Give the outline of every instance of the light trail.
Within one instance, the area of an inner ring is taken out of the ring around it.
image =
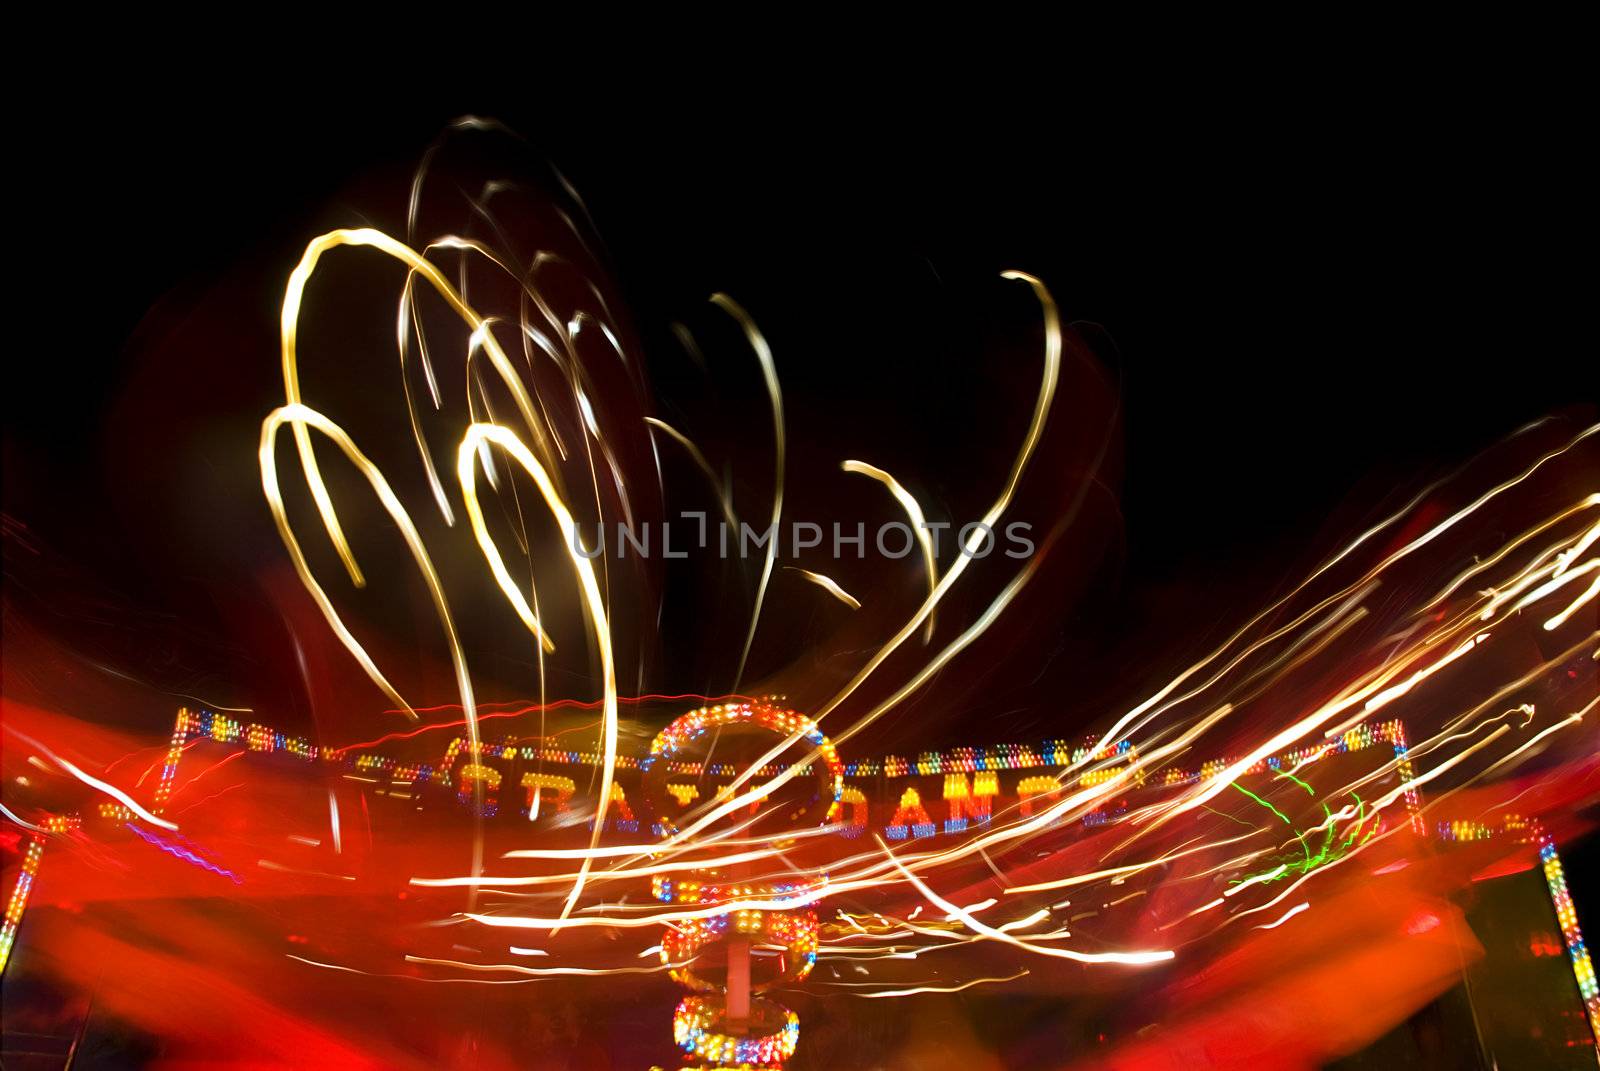
[[[749,866],[753,882],[809,873],[775,836],[738,839],[755,820],[712,828],[806,772],[814,756],[806,755],[770,776],[762,773],[802,740],[797,732],[736,773],[726,791],[689,811],[681,829],[656,844],[601,845],[617,764],[619,718],[610,575],[585,554],[560,465],[584,465],[601,525],[612,502],[632,521],[628,481],[602,420],[608,413],[574,342],[608,348],[637,384],[637,368],[605,317],[564,305],[558,315],[535,281],[559,259],[543,252],[525,264],[474,239],[448,236],[418,245],[414,234],[425,161],[414,181],[406,244],[368,228],[333,231],[310,242],[285,291],[280,320],[285,402],[262,425],[262,486],[297,573],[340,642],[396,708],[416,719],[418,712],[402,698],[340,618],[289,529],[273,453],[277,430],[288,423],[320,521],[355,586],[366,584],[311,448],[314,429],[332,440],[365,478],[401,533],[427,586],[449,646],[471,755],[481,753],[480,720],[599,705],[599,794],[588,848],[512,850],[505,859],[571,861],[560,873],[483,876],[480,832],[470,875],[411,878],[418,887],[537,891],[506,896],[536,902],[545,886],[571,885],[555,915],[466,912],[458,916],[493,928],[636,927],[711,918],[727,910],[579,903],[590,885],[719,866]],[[1008,897],[1079,886],[1108,886],[1189,859],[1174,882],[1230,879],[1228,891],[1188,916],[1261,899],[1264,887],[1301,870],[1279,897],[1223,916],[1223,925],[1275,905],[1300,885],[1393,834],[1379,831],[1379,815],[1403,796],[1415,817],[1417,787],[1448,777],[1445,795],[1515,763],[1560,730],[1579,723],[1594,703],[1524,738],[1536,711],[1514,693],[1547,675],[1561,660],[1546,661],[1420,739],[1343,789],[1398,776],[1373,802],[1342,806],[1327,792],[1322,821],[1302,829],[1283,808],[1237,782],[1295,746],[1282,778],[1326,758],[1347,734],[1456,672],[1522,611],[1560,597],[1565,604],[1541,612],[1545,631],[1561,629],[1600,594],[1600,577],[1570,596],[1600,564],[1587,555],[1600,537],[1600,524],[1578,525],[1600,496],[1592,493],[1502,542],[1423,599],[1399,564],[1416,559],[1597,431],[1585,428],[1391,550],[1355,558],[1448,481],[1438,481],[1341,548],[1215,648],[1111,721],[1111,727],[1055,775],[1062,788],[995,814],[987,826],[940,850],[860,852],[832,862],[833,881],[811,894],[740,906],[771,911],[909,886],[976,936],[884,919],[878,933],[854,923],[829,954],[918,935],[931,943],[906,951],[891,945],[884,959],[993,939],[1039,954],[1091,963],[1141,964],[1171,959],[1175,950],[1093,954],[1040,945],[1070,933],[1012,936],[1050,918],[1045,908],[992,928],[936,895],[923,877],[980,858]],[[542,700],[546,655],[555,652],[532,582],[533,543],[513,473],[517,464],[532,481],[561,533],[600,666],[601,701],[565,700],[496,713],[481,713],[442,587],[414,526],[384,477],[336,424],[302,403],[296,337],[303,297],[322,255],[344,245],[376,249],[406,269],[395,325],[411,426],[435,503],[453,525],[452,499],[434,466],[405,372],[414,350],[435,410],[442,401],[415,285],[425,281],[469,332],[465,363],[469,425],[456,447],[456,474],[474,538],[497,586],[536,646]],[[845,707],[914,635],[930,646],[938,613],[967,568],[982,534],[970,537],[942,576],[919,502],[890,473],[849,459],[841,469],[878,481],[897,500],[920,546],[928,590],[917,608],[813,714],[816,723]],[[993,628],[1033,576],[1071,518],[1061,518],[1035,554],[951,643],[853,711],[840,743],[864,731],[923,687]],[[1059,312],[1041,280],[1010,271],[1003,278],[1029,284],[1042,310],[1045,342],[1042,377],[1029,424],[1001,487],[979,523],[990,529],[1008,512],[1042,439],[1059,383],[1063,342]],[[1280,862],[1269,845],[1285,832],[1275,822],[1228,839],[1203,834],[1135,855],[1137,842],[1213,802],[1231,786],[1272,811],[1295,833],[1306,859]],[[496,339],[497,318],[479,314],[467,301],[467,259],[480,260],[516,283],[518,337],[528,376],[560,374],[571,418],[563,425]],[[1333,682],[1279,704],[1267,729],[1233,743],[1242,750],[1189,776],[1172,766],[1240,710],[1274,700],[1284,680],[1346,658]],[[1010,886],[1008,867],[1029,844],[1048,856],[1063,850],[1038,838],[1095,815],[1130,832],[1071,873]],[[719,293],[711,301],[735,321],[755,354],[773,420],[774,468],[770,522],[782,522],[788,456],[783,396],[770,346],[744,308]],[[528,560],[529,580],[516,581],[489,532],[477,482],[480,466]],[[635,418],[679,444],[712,486],[724,518],[739,529],[730,491],[697,444],[665,421],[646,415]],[[778,559],[776,534],[767,545],[733,682],[743,679]],[[854,610],[862,602],[828,576],[785,564]],[[511,396],[517,429],[500,422],[489,390],[497,384]],[[1110,809],[1117,797],[1161,784],[1166,771],[1174,791]],[[453,286],[429,256],[454,252],[462,257],[460,284]],[[410,961],[478,972],[524,969],[409,956]],[[1000,979],[980,979],[962,986],[883,991],[872,997],[955,991]],[[336,751],[415,737],[446,725],[428,725]],[[1529,717],[1514,737],[1504,719],[1519,709]],[[1128,757],[1106,754],[1114,740],[1137,744]],[[1490,764],[1473,774],[1462,763],[1482,752]],[[1308,908],[1308,900],[1266,926],[1269,930]],[[537,974],[614,972],[555,967]],[[1418,776],[1412,762],[1440,757]],[[1510,710],[1478,720],[1500,701]],[[1488,589],[1459,599],[1469,584]]]

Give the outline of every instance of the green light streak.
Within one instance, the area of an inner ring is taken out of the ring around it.
[[[1315,793],[1312,787],[1307,783],[1293,774],[1282,771],[1277,771],[1276,776],[1290,780],[1304,788],[1308,794],[1314,797]]]
[[[1267,800],[1234,782],[1230,782],[1231,786],[1273,813],[1292,829],[1293,823],[1288,816]]]

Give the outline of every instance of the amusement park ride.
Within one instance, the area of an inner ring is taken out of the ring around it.
[[[640,755],[619,755],[603,844],[619,846],[680,836],[703,802],[728,799],[738,776],[772,744],[796,733],[807,742],[800,757],[759,767],[762,778],[796,772],[778,791],[718,819],[726,828],[702,833],[724,849],[703,866],[676,864],[653,874],[647,857],[636,870],[652,901],[675,910],[655,950],[672,979],[688,991],[670,1017],[685,1066],[775,1068],[794,1053],[800,1036],[800,1018],[769,995],[801,984],[818,964],[819,948],[841,948],[871,915],[886,924],[891,899],[858,917],[831,904],[827,863],[874,839],[910,847],[945,845],[987,829],[998,813],[1032,817],[1077,784],[1102,783],[1129,768],[1138,753],[1125,741],[1093,755],[1059,741],[847,762],[811,721],[774,698],[728,697],[678,715]],[[166,891],[198,895],[270,882],[293,868],[244,856],[256,845],[213,847],[208,834],[232,827],[229,796],[207,801],[203,777],[223,764],[243,760],[314,800],[329,783],[328,798],[375,813],[385,807],[417,837],[430,822],[483,829],[492,844],[510,835],[567,843],[592,823],[595,748],[497,730],[497,741],[470,745],[449,722],[375,746],[330,749],[213,711],[182,709],[164,759],[151,765],[144,799],[110,800],[29,821],[8,813],[17,857],[10,860],[0,964],[26,934],[25,911],[52,863],[60,873],[44,903],[81,897],[85,854],[159,852],[187,875]],[[1542,875],[1559,940],[1535,947],[1541,991],[1558,995],[1562,987],[1543,964],[1569,963],[1574,1008],[1585,1008],[1592,1030],[1600,998],[1556,845],[1537,820],[1508,815],[1498,822],[1423,820],[1403,725],[1393,721],[1359,726],[1328,745],[1267,759],[1239,780],[1242,795],[1284,817],[1342,762],[1387,770],[1372,786],[1404,802],[1400,830],[1380,811],[1337,844],[1324,839],[1286,867],[1315,870],[1375,837],[1396,831],[1422,853],[1461,852],[1495,844],[1495,880],[1517,882],[1531,868]],[[1158,777],[1136,776],[1114,807],[1089,814],[1052,834],[1082,837],[1117,825],[1131,806],[1215,776],[1228,765],[1215,760],[1194,771],[1168,770]],[[1590,1036],[1554,1002],[1527,1013],[1554,1027],[1547,1040],[1565,1055]],[[780,849],[795,874],[783,881],[729,847],[763,841]],[[386,898],[407,890],[376,857],[348,858],[364,886],[389,881]],[[1476,1042],[1487,1051],[1514,1052],[1523,1022],[1498,1037],[1480,1020]],[[493,971],[490,966],[412,954],[413,972],[445,964]],[[442,891],[459,880],[412,879],[411,894]],[[185,800],[184,833],[162,818]],[[1490,949],[1500,967],[1528,951]],[[295,955],[317,963],[319,950],[301,939]],[[1067,782],[1061,772],[1087,760],[1089,769]],[[1265,880],[1240,870],[1235,885]],[[514,719],[527,708],[489,715]]]
[[[1166,677],[1156,656],[1136,679],[1094,680],[1072,715],[1054,710],[1054,678],[1029,693],[1031,724],[1092,737],[1006,744],[1004,729],[943,726],[909,746],[970,740],[944,750],[872,757],[867,742],[956,675],[1060,610],[1042,574],[1070,530],[1111,442],[1049,419],[1061,384],[1097,382],[1042,278],[1008,269],[993,283],[1029,309],[1031,410],[985,433],[1014,450],[973,522],[931,521],[907,486],[876,464],[828,456],[823,480],[870,488],[874,517],[891,510],[908,552],[869,606],[824,573],[780,560],[790,442],[774,351],[744,308],[720,292],[709,303],[767,405],[743,406],[772,432],[759,486],[766,541],[755,558],[684,565],[677,591],[716,576],[674,637],[662,625],[671,562],[590,543],[585,533],[667,517],[665,451],[738,530],[732,482],[650,394],[570,185],[506,182],[494,155],[446,151],[471,138],[526,148],[498,124],[468,116],[427,151],[407,193],[403,227],[346,226],[313,237],[286,278],[277,323],[283,393],[250,431],[266,510],[250,488],[251,520],[270,543],[307,704],[299,722],[247,708],[183,707],[163,741],[169,698],[128,735],[110,730],[91,703],[4,699],[4,1066],[72,1067],[92,1021],[127,1023],[128,1044],[189,1046],[193,1065],[480,1067],[480,1044],[515,1061],[571,1025],[530,1011],[529,992],[584,1009],[590,1035],[565,1066],[666,1064],[674,1040],[684,1069],[891,1066],[886,1048],[977,1036],[1014,1067],[1392,1066],[1429,1058],[1471,1068],[1593,1066],[1600,993],[1556,843],[1584,833],[1600,770],[1594,746],[1600,534],[1592,465],[1600,428],[1557,417],[1521,428],[1489,459],[1422,488],[1251,614],[1195,630],[1204,655]],[[405,433],[402,468],[306,399],[354,384],[360,409],[376,395],[359,360],[301,382],[316,324],[344,342],[356,321],[397,349],[404,409],[376,419]],[[849,623],[795,653],[769,611],[763,672],[749,670],[775,574]],[[408,605],[441,647],[393,680],[362,640]],[[689,662],[728,655],[727,694],[624,695],[618,684],[712,689],[710,674],[673,664],[668,639]],[[1041,524],[1021,556],[987,555],[1026,501]],[[366,707],[304,667],[306,649],[365,691]],[[702,425],[739,456],[749,429],[715,413]],[[361,284],[364,307],[319,275],[332,260]],[[982,666],[964,684],[972,718],[989,718]],[[347,744],[382,693],[386,733]],[[706,639],[693,617],[708,607],[735,624]],[[924,1017],[927,999],[992,1015]],[[443,204],[453,215],[431,240],[422,220]],[[401,688],[448,703],[411,707]],[[954,528],[942,552],[928,528]],[[540,702],[484,702],[533,691]]]

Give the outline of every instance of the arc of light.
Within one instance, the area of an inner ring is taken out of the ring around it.
[[[1033,577],[1048,552],[1066,527],[1065,521],[1055,526],[1025,567],[1017,574],[974,622],[894,693],[837,736],[835,743],[843,743],[866,728],[879,717],[919,689],[951,661],[987,631]]]
[[[786,570],[795,572],[801,575],[806,579],[820,587],[838,600],[852,609],[859,609],[861,605],[859,600],[841,587],[836,581],[826,575],[808,570],[795,566],[785,566]]]
[[[1044,313],[1045,353],[1043,376],[1032,418],[1003,490],[979,523],[992,531],[994,524],[1007,509],[1041,437],[1059,379],[1062,349],[1062,336],[1059,311],[1047,287],[1037,277],[1018,271],[1006,271],[1001,278],[1029,283]],[[920,627],[972,560],[967,553],[981,543],[981,533],[976,533],[977,541],[971,539],[916,613],[902,627],[837,694],[821,705],[811,719],[817,723],[842,703]],[[804,759],[763,786],[724,801],[668,843],[674,844],[720,817],[766,795],[798,773],[809,761]],[[762,767],[774,761],[804,736],[799,731],[782,741],[738,775],[728,788],[731,792],[748,783]]]
[[[983,516],[979,524],[990,531],[1007,509],[1042,436],[1059,380],[1063,342],[1059,312],[1053,298],[1041,280],[1020,270],[1001,273],[1004,279],[1026,282],[1032,289],[1044,312],[1045,348],[1042,382],[1028,429],[1002,491]],[[982,544],[982,532],[977,532],[962,546],[962,552],[916,613],[888,643],[837,694],[822,705],[812,718],[818,722],[847,699],[923,623],[973,559],[968,554]]]
[[[693,462],[707,478],[716,494],[725,520],[737,535],[739,523],[733,509],[731,498],[726,488],[719,479],[698,445],[677,429],[664,421],[653,417],[645,417],[644,422],[649,426],[660,430],[684,447]]]
[[[579,551],[577,525],[546,471],[524,442],[508,429],[498,425],[475,423],[469,427],[457,451],[457,473],[471,526],[480,547],[503,589],[520,600],[484,522],[482,509],[476,493],[476,457],[480,446],[491,443],[501,448],[527,472],[536,485],[561,530],[565,549],[578,579],[586,611],[601,658],[603,679],[603,763],[596,817],[591,837],[590,852],[597,850],[614,778],[618,731],[617,689],[611,640],[605,605],[592,564]],[[582,890],[592,864],[592,856],[585,854],[559,917],[565,921]]]
[[[369,482],[380,501],[400,531],[422,576],[446,634],[470,740],[475,749],[479,742],[477,720],[472,687],[465,660],[440,581],[413,522],[377,466],[362,454],[348,435],[328,417],[297,402],[274,409],[263,422],[259,450],[263,489],[276,525],[302,583],[317,604],[332,630],[376,685],[415,722],[419,716],[388,681],[356,638],[349,632],[327,594],[315,578],[288,521],[276,467],[275,448],[278,429],[286,423],[305,434],[311,427],[330,437]]]
[[[89,774],[55,753],[43,743],[31,736],[9,726],[4,726],[5,730],[48,757],[67,773],[92,788],[112,797],[144,821],[169,830],[177,831],[179,827],[174,823],[152,814],[119,788]],[[17,823],[33,829],[41,828],[17,818]],[[8,817],[16,817],[7,811]]]
[[[937,565],[930,530],[926,527],[925,516],[918,502],[891,474],[868,463],[856,460],[845,460],[841,465],[842,471],[864,475],[882,484],[900,504],[907,515],[921,548],[928,584],[930,597],[936,592],[938,583]],[[936,610],[930,610],[922,643],[926,645],[931,642],[935,626]]]
[[[731,691],[738,691],[758,626],[766,591],[774,566],[780,536],[777,530],[781,517],[784,489],[786,439],[781,390],[769,344],[745,310],[725,293],[712,294],[711,302],[726,311],[741,327],[760,365],[772,412],[775,454],[775,479],[771,516],[772,535],[769,540],[755,597],[751,620]]]
[[[330,231],[312,240],[288,278],[280,315],[281,356],[287,406],[301,403],[297,361],[298,320],[306,288],[323,253],[345,245],[371,247],[394,258],[427,281],[476,335],[481,331],[483,348],[510,392],[525,423],[537,436],[539,428],[531,396],[482,316],[472,309],[435,265],[407,245],[372,227]],[[344,535],[314,454],[307,424],[297,420],[292,427],[296,445],[314,502],[334,547],[356,587],[362,587],[366,582]],[[546,638],[534,617],[531,626],[542,639]],[[518,608],[520,615],[527,604],[522,602]]]

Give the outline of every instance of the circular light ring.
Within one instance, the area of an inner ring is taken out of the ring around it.
[[[817,800],[828,800],[829,805],[820,823],[824,825],[834,820],[841,808],[844,767],[833,744],[810,719],[792,710],[781,708],[766,700],[700,707],[681,716],[668,725],[652,741],[649,755],[638,764],[647,779],[653,774],[664,777],[673,758],[685,747],[710,729],[737,724],[756,725],[787,737],[799,733],[821,756],[821,765],[813,763],[820,785]],[[659,807],[658,825],[663,835],[670,836],[679,831],[676,825]],[[654,794],[646,788],[645,797],[655,806]]]
[[[810,902],[827,884],[828,878],[825,872],[809,879],[783,882],[739,882],[719,880],[714,872],[702,872],[705,877],[675,878],[658,875],[652,877],[651,893],[660,902],[690,905],[735,905],[746,902],[781,903],[792,900]]]
[[[783,968],[771,977],[751,984],[751,992],[761,993],[781,984],[797,983],[806,978],[815,966],[819,942],[819,926],[816,912],[807,910],[781,912],[748,910],[736,910],[707,919],[693,919],[667,929],[661,941],[661,962],[682,964],[669,970],[669,976],[681,986],[704,993],[723,992],[726,985],[695,973],[693,961],[707,946],[738,937],[778,945],[784,949]]]
[[[799,1021],[795,1013],[771,1001],[756,999],[751,1002],[750,1032],[742,1035],[727,1032],[725,1005],[719,998],[689,996],[680,1001],[674,1013],[673,1024],[674,1038],[681,1050],[713,1067],[777,1068],[792,1054],[798,1043]]]

